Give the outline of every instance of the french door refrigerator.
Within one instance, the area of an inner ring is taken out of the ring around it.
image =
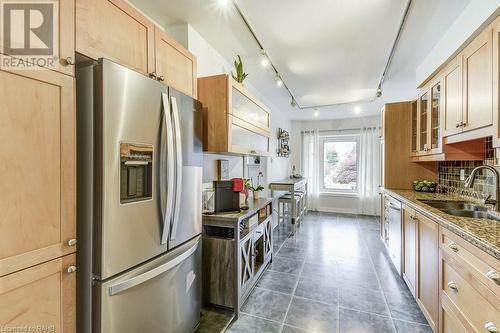
[[[201,107],[199,102],[152,79],[105,59],[77,67],[77,81],[78,228],[77,323],[79,333],[124,333],[149,332],[184,333],[193,331],[199,320],[201,301],[202,122]]]

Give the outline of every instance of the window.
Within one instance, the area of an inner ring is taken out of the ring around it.
[[[358,193],[358,176],[359,136],[349,136],[339,135],[335,136],[322,137],[320,140],[320,176],[321,192],[354,193]]]

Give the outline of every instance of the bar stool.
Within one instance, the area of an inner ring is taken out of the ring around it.
[[[301,209],[301,215],[306,215],[307,213],[307,192],[302,190],[294,190],[295,194],[301,194],[301,201],[300,205]]]
[[[295,193],[293,200],[295,200],[295,212],[293,212],[292,207],[292,197],[290,193],[288,193],[278,198],[278,224],[286,220],[290,220],[291,224],[293,225],[295,230],[297,225],[301,225],[300,224],[304,209],[303,206],[303,202],[304,194],[299,193]]]

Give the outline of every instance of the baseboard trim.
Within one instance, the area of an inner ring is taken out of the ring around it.
[[[358,211],[355,209],[336,208],[321,207],[320,208],[319,206],[318,211],[322,212],[335,213],[354,214],[358,214]]]

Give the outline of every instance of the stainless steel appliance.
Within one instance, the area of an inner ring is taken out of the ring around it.
[[[193,331],[200,318],[201,288],[202,129],[201,103],[154,80],[105,59],[80,66],[77,71],[78,201],[78,292],[77,297],[78,333],[124,333],[149,332],[184,333]]]
[[[389,203],[388,230],[387,237],[388,251],[391,259],[397,271],[402,274],[402,209],[402,203],[389,196]]]

